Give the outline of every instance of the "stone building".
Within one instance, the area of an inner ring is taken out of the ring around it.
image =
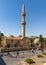
[[[26,16],[25,7],[23,3],[22,10],[22,36],[15,37],[13,36],[8,37],[4,36],[2,37],[3,43],[4,45],[2,46],[7,47],[30,47],[31,45],[31,40],[27,37],[25,35],[25,28],[26,24],[25,17]],[[19,32],[19,31],[18,30],[18,32]]]

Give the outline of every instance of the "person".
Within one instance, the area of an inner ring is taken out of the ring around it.
[[[34,49],[32,49],[32,53],[34,53]]]
[[[19,53],[17,50],[17,56],[15,57],[18,57]]]

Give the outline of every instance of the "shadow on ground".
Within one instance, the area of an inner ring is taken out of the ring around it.
[[[0,55],[0,65],[6,65],[6,64]]]

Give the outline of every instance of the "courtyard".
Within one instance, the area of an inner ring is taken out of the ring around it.
[[[34,50],[34,54],[32,51],[33,50],[27,50],[29,51],[25,50],[27,51],[19,51],[19,55],[17,57],[17,52],[9,52],[9,55],[6,54],[8,53],[0,53],[0,65],[23,65],[25,60],[25,59],[30,58],[31,58],[36,62],[33,64],[30,65],[44,65],[45,62],[46,64],[46,56],[45,56],[42,58],[38,58],[37,56],[38,54],[42,54],[41,50]],[[43,51],[46,52],[46,50]]]

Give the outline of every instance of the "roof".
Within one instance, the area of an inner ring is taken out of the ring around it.
[[[17,37],[19,36],[15,37],[13,37],[9,36],[11,37],[3,36],[2,37],[2,38],[9,39],[17,39],[15,40],[19,39],[17,40],[22,39],[24,38],[21,37]]]
[[[27,37],[23,38],[18,36],[17,37],[13,37],[9,36],[11,37],[3,36],[2,37],[2,38],[9,39],[21,40],[24,39],[31,39]]]

